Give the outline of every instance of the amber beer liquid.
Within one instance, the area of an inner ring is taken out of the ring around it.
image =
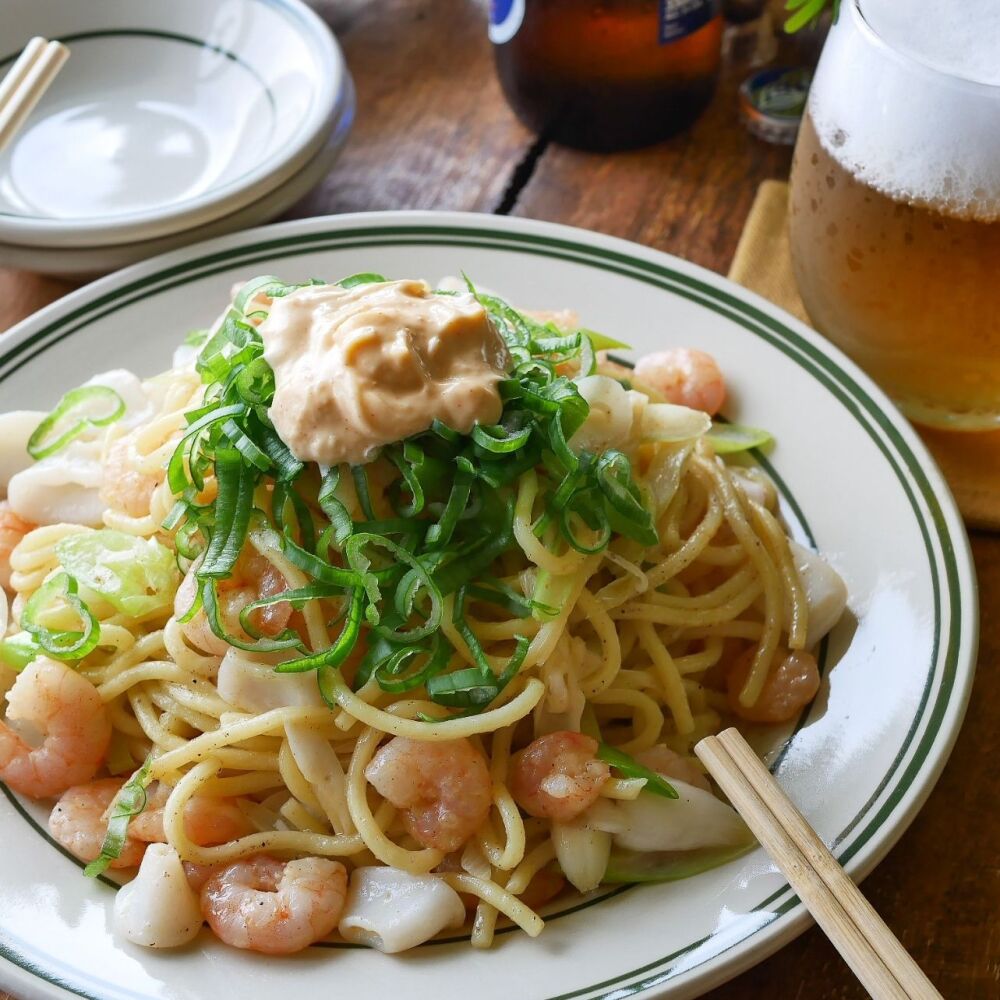
[[[980,429],[1000,423],[1000,221],[959,214],[946,204],[924,206],[891,197],[860,181],[825,150],[810,119],[806,117],[798,144],[796,170],[801,173],[790,207],[800,293],[816,326],[839,344],[893,396],[912,419],[935,426]]]
[[[997,34],[986,45],[976,38],[1000,20],[984,0],[952,5],[944,0],[911,0],[903,14],[893,0],[847,2],[821,60],[794,156],[790,213],[794,269],[802,299],[815,325],[870,373],[914,421],[943,429],[982,430],[1000,427],[1000,81],[989,82],[1000,66],[994,59]]]
[[[717,0],[492,0],[490,32],[501,86],[515,113],[529,128],[558,142],[585,149],[612,150],[651,144],[692,124],[713,95],[720,64],[722,21]]]

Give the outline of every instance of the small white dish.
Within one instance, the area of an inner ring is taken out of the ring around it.
[[[280,186],[235,212],[194,227],[149,240],[91,247],[39,247],[0,243],[0,266],[78,280],[93,278],[192,243],[264,224],[279,216],[301,199],[330,172],[346,142],[354,120],[355,98],[353,85],[348,75],[345,81],[340,109],[325,144],[303,168]]]
[[[776,442],[767,459],[792,534],[822,550],[849,586],[848,612],[828,638],[820,694],[785,741],[771,734],[769,760],[780,782],[855,880],[872,870],[914,818],[940,773],[961,724],[974,673],[977,623],[976,581],[963,526],[947,487],[916,433],[869,378],[819,335],[758,296],[690,263],[607,236],[527,220],[461,214],[396,212],[309,219],[241,233],[176,252],[107,277],[51,305],[0,338],[0,395],[4,408],[48,406],[99,367],[127,366],[144,375],[164,369],[178,340],[216,315],[234,282],[258,274],[335,279],[359,271],[435,279],[462,271],[526,308],[574,308],[584,324],[630,343],[641,353],[671,344],[698,346],[716,355],[730,385],[727,417],[771,430]],[[478,1000],[591,1000],[625,996],[691,998],[761,960],[809,926],[808,913],[761,849],[684,881],[598,891],[585,900],[557,902],[540,938],[501,931],[493,951],[477,952],[461,934],[394,957],[332,941],[285,959],[231,950],[204,932],[181,952],[150,952],[116,942],[108,927],[115,889],[83,878],[79,864],[47,838],[45,808],[0,789],[0,985],[20,997],[172,1000],[237,995],[254,1000],[323,996],[331,992],[428,1000],[474,994]]]
[[[3,48],[25,43],[33,34],[62,40],[70,49],[71,59],[0,159],[0,242],[39,247],[80,247],[139,242],[184,230],[232,214],[280,187],[314,158],[325,142],[349,79],[338,47],[326,25],[300,0],[172,0],[168,3],[136,3],[125,0],[95,0],[67,5],[63,0],[5,0],[3,15]],[[5,72],[18,51],[0,53],[0,73]]]

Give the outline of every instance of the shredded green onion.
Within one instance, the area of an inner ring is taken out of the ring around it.
[[[641,764],[632,757],[619,749],[602,742],[599,746],[597,754],[598,758],[604,761],[627,778],[641,778],[647,782],[642,791],[651,793],[665,798],[674,799],[680,798],[677,791],[659,774]]]
[[[354,521],[342,489],[342,467],[323,470],[315,502],[307,500],[315,485],[299,486],[308,472],[277,435],[268,415],[276,387],[257,326],[268,314],[271,300],[299,289],[267,274],[246,282],[214,333],[205,337],[195,366],[206,384],[203,404],[186,415],[187,427],[168,464],[168,483],[178,499],[164,526],[175,538],[177,561],[195,563],[199,586],[186,620],[202,609],[214,634],[239,649],[295,651],[295,656],[275,668],[283,673],[316,670],[321,693],[331,702],[336,672],[361,642],[368,647],[353,680],[359,686],[372,676],[389,693],[422,689],[433,702],[464,714],[483,710],[518,673],[530,642],[518,636],[508,663],[496,673],[464,615],[467,601],[489,603],[519,618],[555,616],[564,582],[541,573],[530,599],[493,577],[495,560],[514,547],[513,524],[516,479],[529,470],[537,471],[544,512],[537,528],[583,552],[601,552],[615,532],[649,543],[657,539],[651,516],[622,453],[599,456],[571,449],[568,443],[587,417],[590,407],[560,366],[577,360],[584,375],[595,368],[597,351],[624,345],[586,329],[568,331],[530,319],[496,297],[480,294],[468,283],[506,343],[513,365],[498,386],[504,409],[497,423],[462,434],[436,420],[427,432],[381,450],[398,474],[388,485],[389,517],[375,513],[366,465],[348,466],[361,515]],[[251,525],[274,531],[286,559],[307,577],[308,584],[249,602],[242,610],[236,635],[221,618],[218,593],[246,547]],[[294,608],[340,598],[340,632],[328,649],[312,649],[292,628],[268,637],[255,628],[256,612],[287,602]],[[473,655],[475,666],[447,672],[456,652],[441,630],[444,598],[455,593],[454,625]],[[340,280],[343,289],[387,279],[367,271]],[[212,500],[202,500],[210,476],[216,481]],[[269,492],[271,515],[258,509]]]
[[[746,854],[756,847],[756,842],[751,839],[747,844],[682,851],[666,852],[630,851],[616,847],[612,850],[602,884],[630,884],[664,882],[681,880],[721,866]]]
[[[65,661],[80,660],[95,649],[100,639],[100,626],[97,619],[83,600],[79,597],[78,584],[75,578],[63,571],[46,580],[28,599],[21,616],[21,626],[50,657]],[[40,619],[52,612],[61,600],[80,620],[82,626],[81,630],[54,630],[42,624]]]
[[[59,452],[91,428],[99,428],[115,422],[124,415],[126,406],[120,395],[108,386],[92,385],[71,390],[63,396],[53,411],[41,421],[29,438],[27,445],[28,454],[35,460],[43,459]],[[58,428],[70,424],[58,434]],[[96,416],[92,411],[97,408]]]
[[[114,860],[120,857],[126,842],[129,825],[132,819],[146,808],[147,800],[146,790],[151,781],[150,772],[153,756],[149,755],[141,766],[122,787],[115,798],[106,833],[99,856],[85,867],[84,874],[89,877],[96,877],[104,873]]]
[[[199,592],[201,608],[204,610],[211,632],[231,646],[247,651],[263,653],[289,649],[304,649],[302,640],[293,629],[285,629],[278,636],[271,638],[259,635],[248,642],[228,631],[223,623],[220,612],[217,581],[210,578],[203,581]],[[258,607],[280,602],[280,597],[276,600],[267,600],[263,602],[254,602],[243,609],[240,616],[241,624],[245,620],[249,621],[249,614]],[[194,614],[192,609],[187,615]],[[253,635],[248,628],[248,634]]]
[[[14,670],[18,673],[43,651],[40,645],[26,630],[0,639],[0,662]]]
[[[750,450],[764,446],[772,442],[772,436],[768,431],[728,422],[714,422],[711,428],[705,435],[706,440],[710,442],[716,454],[727,454]]]
[[[360,285],[385,282],[386,278],[380,274],[368,272],[366,273],[360,273],[349,276],[338,281],[337,284],[346,289],[349,289]]]

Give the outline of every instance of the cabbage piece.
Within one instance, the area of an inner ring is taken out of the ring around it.
[[[571,438],[569,444],[574,451],[586,450],[602,452],[610,448],[622,447],[628,440],[633,427],[633,406],[628,392],[615,380],[607,376],[597,374],[575,379],[576,388],[589,407],[587,417]]]
[[[610,834],[578,824],[552,822],[551,837],[559,864],[568,881],[580,892],[587,892],[596,888],[604,880],[612,845],[612,838]]]
[[[180,579],[173,552],[154,539],[144,539],[111,529],[100,530],[68,536],[56,543],[56,553],[64,569],[82,586],[105,598],[116,609],[134,618],[142,618],[171,607]]]

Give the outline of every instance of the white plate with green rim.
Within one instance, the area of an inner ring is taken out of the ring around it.
[[[69,61],[0,157],[0,242],[47,247],[87,247],[152,239],[230,214],[271,192],[300,171],[325,143],[350,80],[340,50],[325,23],[300,0],[171,0],[167,3],[137,3],[132,0],[90,0],[78,4],[60,0],[4,0],[0,38],[0,74],[4,74],[30,37],[60,38],[70,49]]]
[[[39,247],[0,243],[0,266],[8,267],[80,280],[90,279],[194,242],[264,224],[288,210],[318,184],[332,169],[349,137],[355,114],[355,95],[353,83],[347,75],[331,129],[322,148],[296,173],[278,187],[235,212],[196,226],[149,240],[91,247]]]
[[[177,340],[215,315],[234,281],[264,272],[294,279],[367,271],[434,278],[463,271],[527,308],[575,308],[584,323],[647,351],[667,345],[694,345],[716,355],[732,388],[726,416],[772,430],[777,443],[765,460],[781,484],[784,512],[794,535],[814,542],[849,584],[849,612],[829,638],[821,694],[791,734],[768,754],[779,780],[853,876],[862,877],[884,856],[918,811],[942,769],[961,722],[974,671],[977,625],[975,578],[963,526],[943,479],[913,431],[868,378],[820,337],[773,306],[718,276],[656,251],[596,234],[537,222],[462,214],[384,213],[305,220],[230,236],[155,259],[96,282],[38,313],[0,341],[0,408],[44,406],[98,368],[122,365],[148,375],[166,366]],[[108,930],[114,888],[90,881],[45,835],[46,809],[0,794],[0,983],[21,998],[76,996],[118,1000],[243,995],[253,1000],[329,992],[435,999],[475,992],[478,1000],[563,1000],[630,995],[692,997],[763,959],[808,926],[805,909],[761,850],[680,883],[614,889],[555,913],[538,940],[517,932],[499,934],[494,951],[481,954],[457,937],[392,957],[332,943],[280,960],[228,949],[205,932],[183,952],[157,953],[115,943]]]

